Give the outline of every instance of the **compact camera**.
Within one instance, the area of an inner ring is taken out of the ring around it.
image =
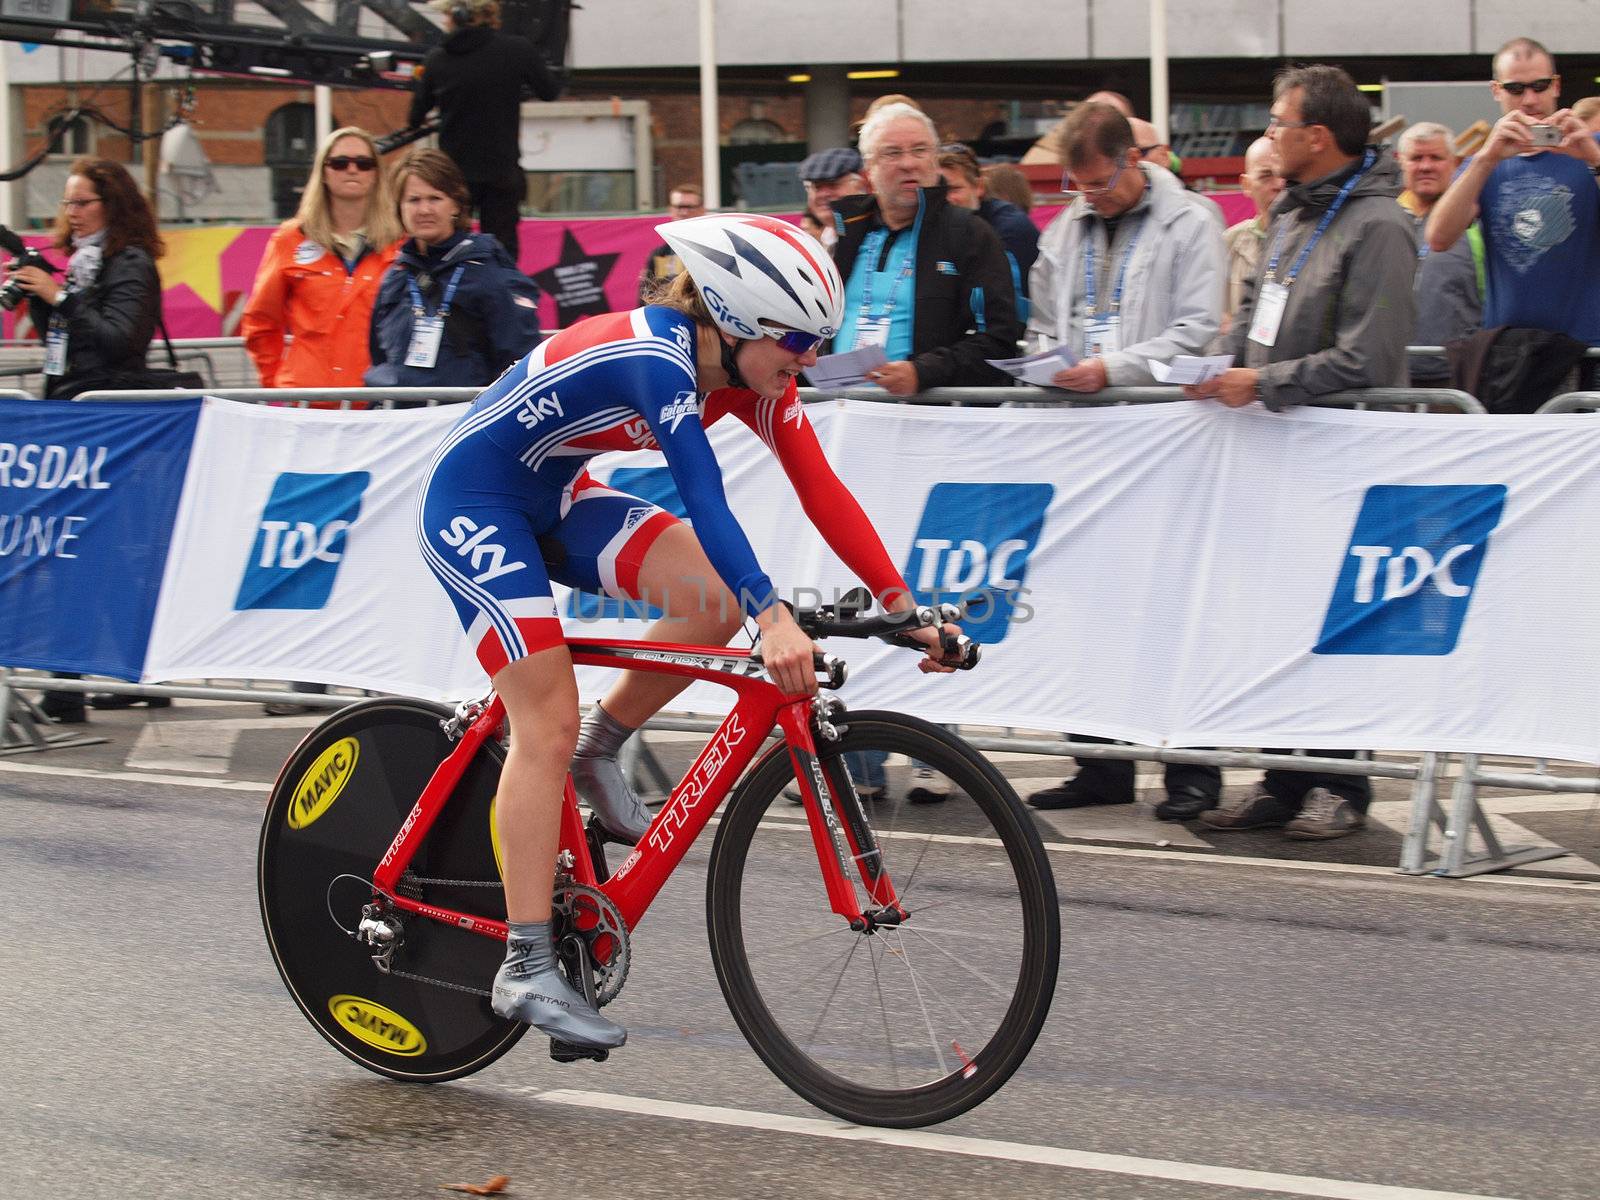
[[[1561,145],[1564,139],[1563,133],[1556,127],[1546,124],[1534,124],[1531,128],[1531,145],[1538,147],[1553,147]]]

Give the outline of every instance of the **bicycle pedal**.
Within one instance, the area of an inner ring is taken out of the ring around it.
[[[609,1050],[584,1047],[550,1038],[550,1057],[556,1062],[569,1063],[587,1059],[604,1063],[609,1057]]]

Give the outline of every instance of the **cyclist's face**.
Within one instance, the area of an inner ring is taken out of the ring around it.
[[[798,355],[784,350],[772,336],[742,341],[735,348],[739,370],[748,386],[765,399],[780,399],[803,369],[815,365],[818,356],[816,347]]]

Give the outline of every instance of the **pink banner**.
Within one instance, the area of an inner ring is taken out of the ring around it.
[[[639,282],[647,257],[663,241],[655,228],[666,219],[660,215],[582,220],[532,219],[521,221],[519,267],[537,281],[544,294],[539,313],[543,328],[562,328],[582,316],[627,309],[636,305]],[[225,226],[163,229],[166,252],[159,264],[164,284],[163,307],[168,333],[175,338],[237,336],[240,317],[272,226]],[[1248,197],[1239,193],[1207,194],[1221,208],[1228,225],[1247,218],[1254,212]],[[6,337],[29,336],[24,307],[4,316],[3,330]],[[65,263],[65,254],[51,249],[48,234],[25,238],[57,263]],[[1041,229],[1062,209],[1060,205],[1035,207],[1030,216]],[[799,214],[779,214],[797,222]]]

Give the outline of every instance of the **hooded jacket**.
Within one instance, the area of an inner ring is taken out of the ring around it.
[[[368,386],[483,386],[493,381],[504,368],[531,350],[539,342],[537,287],[515,267],[506,251],[492,235],[457,233],[436,246],[420,249],[414,240],[406,240],[381,282],[372,318],[369,350],[373,366],[364,375]],[[414,310],[409,282],[415,280],[428,314],[438,315],[446,288],[458,267],[461,271],[433,368],[405,366],[414,324]]]
[[[519,144],[521,102],[525,88],[542,100],[556,100],[562,85],[529,40],[480,24],[452,31],[424,60],[423,73],[415,84],[408,125],[419,126],[435,106],[440,110],[440,146],[471,184],[520,181]]]
[[[1288,188],[1270,210],[1269,234],[1256,275],[1248,282],[1232,328],[1220,344],[1222,352],[1234,354],[1236,365],[1257,369],[1262,401],[1273,411],[1347,389],[1408,386],[1407,348],[1415,325],[1413,286],[1417,255],[1411,217],[1396,203],[1401,190],[1400,171],[1388,151],[1379,149],[1372,168],[1364,174],[1314,248],[1290,289],[1274,346],[1267,347],[1249,339],[1258,294],[1280,234],[1283,238],[1277,277],[1282,282],[1345,183],[1362,167],[1362,159],[1327,176]]]
[[[1008,386],[1014,381],[984,360],[1015,357],[1022,332],[1009,263],[996,232],[973,211],[949,205],[942,185],[919,189],[919,212],[913,224],[898,235],[916,237],[912,321],[912,357],[921,390],[942,386]],[[848,281],[866,235],[883,224],[875,194],[840,197],[832,203],[839,238],[833,255],[841,276]]]
[[[1109,386],[1137,386],[1155,383],[1148,360],[1167,362],[1181,354],[1201,354],[1218,332],[1225,285],[1225,244],[1219,222],[1193,200],[1168,170],[1140,163],[1147,185],[1143,196],[1121,216],[1108,248],[1104,222],[1080,195],[1045,228],[1031,277],[1029,331],[1042,337],[1046,345],[1067,345],[1075,355],[1083,354],[1085,239],[1092,239],[1099,276],[1096,306],[1109,310],[1112,288],[1130,241],[1134,249],[1127,265],[1125,290],[1118,313],[1121,350],[1101,355]]]

